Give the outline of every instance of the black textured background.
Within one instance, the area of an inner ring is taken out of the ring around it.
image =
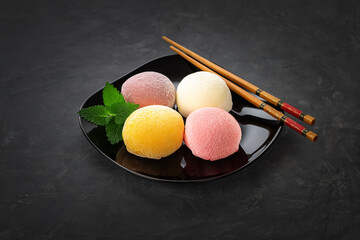
[[[0,10],[0,239],[345,239],[360,239],[360,175],[359,140],[360,122],[359,100],[360,83],[360,1],[173,1],[0,1]],[[114,80],[152,59],[173,53],[161,39],[163,34],[221,65],[316,117],[318,122],[310,129],[319,134],[319,141],[314,144],[288,129],[284,129],[279,138],[266,154],[246,168],[230,176],[206,183],[179,184],[150,181],[131,174],[110,163],[87,142],[78,125],[76,111],[88,95],[104,86],[104,82]]]

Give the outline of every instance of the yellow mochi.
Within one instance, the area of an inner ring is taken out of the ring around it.
[[[127,149],[127,151],[138,156],[155,159],[159,159],[170,155],[180,148],[183,142],[184,126],[183,119],[179,113],[171,108],[165,106],[155,105],[151,105],[139,109],[133,112],[127,119],[124,125],[122,134],[124,143]]]

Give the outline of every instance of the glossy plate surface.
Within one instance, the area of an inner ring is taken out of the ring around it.
[[[239,151],[224,159],[212,162],[203,160],[194,156],[188,148],[184,145],[177,151],[173,154],[160,160],[141,158],[129,153],[123,143],[112,145],[107,141],[104,127],[99,127],[94,125],[79,117],[80,126],[83,132],[92,145],[106,157],[116,164],[124,169],[140,176],[156,180],[166,181],[185,182],[205,181],[215,179],[236,172],[261,156],[264,152],[274,141],[278,136],[283,126],[280,122],[261,110],[254,107],[237,95],[232,93],[233,101],[233,108],[231,113],[240,124],[242,132],[242,136]],[[164,74],[173,82],[176,87],[183,77],[199,70],[187,62],[177,55],[171,55],[156,59],[140,67],[112,83],[116,88],[120,90],[123,83],[130,77],[138,73],[145,71],[155,71]],[[102,105],[102,89],[100,89],[85,100],[80,109],[100,104]]]

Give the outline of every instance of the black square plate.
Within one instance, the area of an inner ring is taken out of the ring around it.
[[[274,141],[278,137],[283,125],[277,120],[261,110],[256,108],[237,95],[232,92],[233,104],[233,108],[230,112],[240,124],[242,132],[242,136],[239,151],[226,158],[215,161],[208,161],[195,157],[188,148],[184,145],[173,154],[160,160],[156,160],[139,157],[127,152],[126,148],[122,142],[114,145],[112,145],[107,141],[104,127],[99,127],[94,125],[79,117],[79,124],[84,134],[91,144],[107,158],[117,165],[130,172],[140,176],[156,180],[179,182],[191,182],[212,180],[235,172],[246,166],[251,162],[260,157],[264,152]],[[146,71],[155,71],[163,74],[169,78],[176,87],[181,80],[187,75],[200,70],[187,62],[177,55],[171,55],[156,59],[143,65],[112,83],[116,88],[120,90],[123,83],[130,77],[138,73]],[[102,105],[102,89],[100,89],[86,99],[80,109],[96,105]]]

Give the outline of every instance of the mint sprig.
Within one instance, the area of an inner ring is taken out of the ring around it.
[[[139,105],[134,103],[126,102],[124,98],[116,88],[112,85],[107,82],[102,92],[103,99],[104,105],[98,105],[82,109],[78,113],[81,117],[90,122],[96,125],[105,126],[106,134],[108,140],[111,144],[115,144],[122,141],[122,130],[125,122],[129,115],[137,109]]]

